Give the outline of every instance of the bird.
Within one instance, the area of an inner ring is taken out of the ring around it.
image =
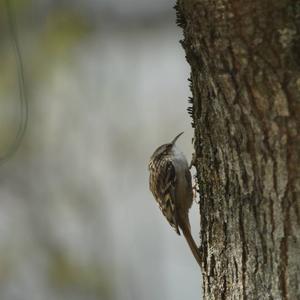
[[[189,209],[191,208],[193,201],[193,189],[190,168],[186,158],[183,153],[179,150],[175,144],[177,140],[184,132],[180,132],[171,142],[159,146],[154,152],[151,157],[148,165],[149,173],[149,187],[162,213],[170,224],[175,230],[178,235],[182,232],[199,266],[201,266],[201,256],[198,248],[192,236],[189,218]]]

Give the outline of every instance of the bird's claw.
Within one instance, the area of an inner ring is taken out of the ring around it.
[[[196,168],[196,155],[194,152],[192,155],[191,163],[190,161],[189,169],[191,169],[194,165]]]

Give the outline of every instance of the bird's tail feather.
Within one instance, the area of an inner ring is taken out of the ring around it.
[[[191,234],[190,227],[187,221],[183,220],[183,218],[180,218],[180,228],[195,258],[200,267],[201,267],[201,263],[202,261],[199,250]]]

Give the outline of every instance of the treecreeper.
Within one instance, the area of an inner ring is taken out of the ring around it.
[[[171,142],[162,145],[156,149],[150,159],[148,166],[150,174],[149,179],[149,183],[150,189],[163,214],[171,226],[174,228],[178,235],[182,232],[199,266],[201,266],[201,258],[199,250],[192,236],[189,218],[189,209],[191,208],[193,201],[193,195],[192,178],[189,166],[186,158],[183,153],[179,150],[175,143],[179,137],[184,133],[182,132],[175,137]]]

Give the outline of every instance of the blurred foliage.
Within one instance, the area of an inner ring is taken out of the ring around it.
[[[0,48],[4,43],[4,39],[2,38],[9,35],[8,24],[8,5],[9,5],[15,19],[16,18],[22,16],[32,5],[33,1],[31,0],[0,0]]]
[[[42,20],[41,26],[33,28],[31,23],[28,19],[30,14],[26,13],[34,10],[34,5],[33,1],[27,0],[19,0],[17,1],[10,1],[11,9],[14,19],[24,67],[26,89],[29,96],[31,91],[35,86],[40,81],[51,74],[51,68],[55,67],[55,62],[63,60],[68,61],[71,57],[72,48],[76,46],[91,30],[88,22],[79,12],[60,8],[56,6],[47,12],[45,20]],[[0,66],[1,64],[0,76],[0,157],[6,152],[8,148],[14,141],[20,117],[20,100],[18,80],[18,65],[16,59],[16,55],[11,35],[7,13],[6,0],[1,0],[0,9],[0,33],[1,37],[0,50]],[[26,101],[30,101],[30,96]]]
[[[45,25],[45,27],[42,33],[41,42],[42,49],[41,50],[47,57],[49,54],[53,55],[58,54],[56,55],[69,54],[68,50],[74,46],[82,38],[90,31],[88,24],[85,19],[76,12],[64,11],[54,11],[54,13],[48,16]]]
[[[105,299],[107,300],[112,299],[113,294],[113,290],[111,282],[112,275],[110,270],[108,270],[104,267],[97,264],[89,264],[81,265],[77,262],[72,260],[62,252],[60,252],[51,256],[52,261],[49,266],[49,277],[55,289],[65,289],[76,287],[76,290],[80,290],[86,293],[90,293],[95,294],[101,299]]]
[[[11,6],[11,7],[15,13],[19,13],[23,11],[33,4],[34,1],[31,0],[1,0],[1,4],[4,5],[6,5],[6,2],[8,1]]]
[[[12,268],[12,264],[10,260],[8,258],[6,254],[2,253],[2,251],[1,250],[0,259],[0,267],[1,265],[0,272],[0,282],[2,282],[9,278]]]
[[[0,3],[0,17],[1,15],[0,21],[2,24],[7,21],[7,14],[6,16],[7,10],[7,3],[9,4],[12,10],[16,15],[21,14],[31,6],[33,2],[32,0],[1,0]]]

